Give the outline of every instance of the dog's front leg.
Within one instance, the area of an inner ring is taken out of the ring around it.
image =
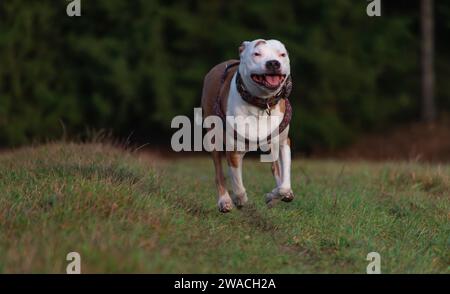
[[[272,169],[275,179],[276,179],[277,187],[270,192],[271,193],[266,194],[266,202],[269,206],[273,206],[279,200],[289,202],[293,200],[294,196],[291,186],[291,151],[289,138],[287,138],[280,143],[279,155],[279,159],[277,161],[273,162]]]
[[[215,169],[215,181],[218,193],[218,207],[220,212],[224,213],[231,212],[233,205],[232,200],[225,186],[225,178],[222,171],[221,154],[217,151],[212,151],[212,155]]]
[[[243,159],[245,152],[230,151],[232,152],[227,152],[227,159],[229,170],[229,174],[232,186],[233,193],[231,197],[234,203],[237,208],[241,208],[248,200],[245,187],[244,188],[242,177],[242,167]]]

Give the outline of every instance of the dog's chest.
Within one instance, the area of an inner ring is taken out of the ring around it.
[[[277,105],[270,110],[270,116],[266,110],[252,105],[244,101],[240,96],[237,90],[234,77],[230,85],[229,96],[228,94],[226,116],[233,119],[236,123],[237,126],[244,121],[248,131],[245,136],[250,140],[257,140],[261,141],[265,139],[276,130],[283,118],[284,114],[281,110],[279,105]]]

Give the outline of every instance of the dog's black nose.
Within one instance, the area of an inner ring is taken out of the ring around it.
[[[266,68],[269,70],[279,70],[281,66],[280,62],[276,60],[270,60],[266,62]]]

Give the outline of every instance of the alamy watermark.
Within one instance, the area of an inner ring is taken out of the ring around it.
[[[380,16],[381,16],[381,0],[368,0],[366,1],[370,2],[367,7],[366,12],[369,17]],[[71,2],[67,5],[66,12],[69,17],[77,16],[81,16],[81,0],[68,0]]]
[[[267,154],[261,154],[261,162],[272,162],[278,160],[280,139],[278,127],[282,120],[280,116],[269,116],[256,118],[255,116],[226,116],[225,120],[218,116],[214,115],[210,115],[203,119],[202,108],[194,108],[194,125],[192,126],[191,120],[186,116],[181,115],[174,117],[171,123],[171,128],[178,128],[171,138],[171,147],[175,152],[186,151],[257,151],[258,149],[264,152],[270,152]],[[203,137],[203,129],[209,130]]]
[[[366,260],[370,261],[366,269],[367,274],[381,274],[381,255],[377,252],[371,252],[367,255]]]
[[[77,252],[71,252],[67,254],[66,259],[68,261],[70,261],[66,268],[66,273],[69,274],[81,274],[81,257],[79,253]],[[381,255],[377,252],[371,252],[367,254],[366,260],[371,262],[367,265],[366,272],[368,274],[381,274]]]
[[[366,0],[370,2],[367,7],[366,12],[369,17],[380,16],[381,16],[381,0]]]
[[[68,261],[70,261],[66,268],[66,273],[69,274],[81,274],[81,257],[79,253],[77,252],[71,252],[67,254],[66,259]]]
[[[67,15],[70,17],[77,16],[81,16],[81,0],[71,0],[71,2],[67,5],[66,10]]]

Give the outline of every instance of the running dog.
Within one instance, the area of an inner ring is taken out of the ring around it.
[[[285,47],[279,40],[268,40],[258,39],[253,41],[245,41],[239,48],[239,60],[229,60],[213,67],[204,78],[202,97],[202,110],[205,117],[213,115],[220,116],[225,122],[225,117],[232,116],[252,117],[254,123],[258,123],[258,130],[257,134],[251,134],[244,140],[256,139],[260,142],[270,137],[274,130],[278,128],[278,159],[272,163],[272,172],[275,178],[276,186],[272,191],[266,194],[266,202],[270,207],[280,200],[288,202],[293,201],[294,195],[291,186],[290,174],[291,170],[291,155],[290,140],[288,136],[291,113],[291,107],[288,99],[292,86],[289,56]],[[246,151],[230,150],[225,151],[232,188],[231,196],[226,188],[224,175],[222,169],[221,158],[223,154],[215,149],[212,154],[215,170],[215,180],[218,193],[218,207],[220,212],[230,212],[234,206],[240,208],[248,201],[247,194],[242,179],[242,162]],[[268,123],[270,116],[277,116],[279,124],[273,125]]]

